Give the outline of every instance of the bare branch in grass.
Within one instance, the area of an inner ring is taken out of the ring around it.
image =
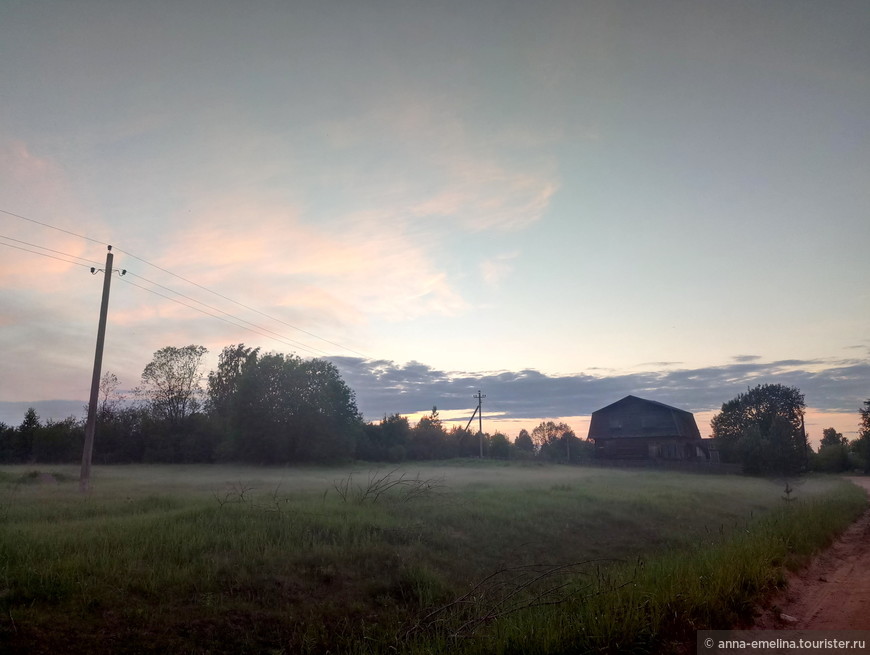
[[[419,619],[404,635],[405,639],[416,633],[427,632],[438,629],[447,631],[450,638],[456,640],[471,636],[482,626],[514,613],[533,608],[557,605],[582,597],[588,597],[615,590],[631,583],[614,584],[600,568],[600,563],[613,560],[587,560],[568,564],[533,564],[501,568],[488,575],[474,585],[469,591],[446,604],[431,610]]]
[[[378,471],[369,472],[367,482],[363,484],[353,484],[353,474],[333,482],[333,487],[343,502],[356,504],[377,503],[389,498],[401,502],[407,502],[440,494],[444,486],[444,477],[422,479],[419,474],[412,478],[403,473],[399,473],[397,468],[385,473]]]
[[[228,484],[222,495],[217,492],[213,493],[213,496],[221,508],[228,504],[233,504],[250,503],[250,500],[248,496],[255,488],[242,482]]]

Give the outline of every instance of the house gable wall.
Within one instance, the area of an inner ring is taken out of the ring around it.
[[[631,396],[627,397],[593,413],[588,436],[595,444],[600,457],[616,459],[661,459],[678,460],[709,459],[693,416],[690,412],[659,403]]]
[[[588,437],[592,440],[614,438],[659,437],[682,437],[692,439],[700,439],[700,433],[691,413],[659,403],[642,399],[633,396],[629,396],[592,414]]]

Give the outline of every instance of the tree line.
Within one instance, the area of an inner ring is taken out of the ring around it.
[[[480,456],[495,458],[540,458],[575,461],[591,452],[591,446],[577,438],[568,425],[544,421],[530,433],[523,430],[514,444],[501,432],[479,434],[456,426],[447,429],[435,409],[412,427],[407,418],[396,413],[366,424],[357,406],[355,396],[332,363],[319,359],[304,360],[298,357],[235,344],[221,350],[216,369],[205,375],[203,362],[208,350],[203,346],[167,347],[158,350],[142,372],[139,386],[128,395],[121,392],[119,379],[110,371],[102,375],[96,412],[96,434],[92,461],[97,464],[130,463],[204,463],[225,461],[270,464],[348,461],[354,459],[393,462]],[[75,462],[81,458],[84,435],[84,420],[73,418],[42,423],[32,408],[17,428],[0,423],[0,462]]]
[[[205,375],[204,360],[208,350],[204,346],[166,347],[157,351],[141,373],[140,385],[127,394],[120,392],[120,381],[110,371],[102,375],[97,409],[93,462],[99,464],[122,463],[188,463],[232,461],[268,464],[351,460],[364,425],[352,391],[344,382],[335,366],[323,360],[305,360],[293,355],[267,353],[237,343],[221,350],[217,368]],[[0,462],[63,462],[81,459],[84,430],[82,421],[74,418],[42,425],[32,408],[19,428],[0,425]]]
[[[208,350],[202,346],[166,347],[157,351],[142,373],[139,386],[125,396],[115,375],[107,371],[101,378],[93,459],[96,464],[245,462],[259,464],[283,464],[361,460],[387,462],[475,457],[580,462],[594,457],[594,444],[578,437],[567,424],[544,420],[530,432],[522,429],[513,443],[501,432],[479,434],[455,425],[447,430],[435,407],[414,426],[401,414],[385,415],[381,421],[366,423],[358,409],[354,391],[348,387],[333,364],[321,359],[304,360],[298,357],[235,344],[221,350],[216,369],[205,375],[203,362]],[[861,410],[860,437],[850,442],[832,428],[826,429],[818,453],[809,446],[804,426],[805,399],[798,388],[769,384],[755,387],[723,404],[711,424],[713,441],[723,461],[740,463],[749,474],[792,474],[808,470],[839,471],[861,468],[870,473],[870,399]],[[84,420],[73,418],[42,423],[32,408],[17,428],[0,423],[0,462],[76,462],[81,458],[84,435]]]

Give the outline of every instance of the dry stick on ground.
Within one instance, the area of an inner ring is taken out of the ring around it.
[[[466,593],[450,602],[429,612],[403,634],[405,640],[414,633],[430,630],[439,624],[445,625],[458,614],[462,623],[451,631],[450,638],[457,639],[472,635],[480,626],[510,614],[526,609],[561,604],[596,586],[599,587],[587,595],[594,595],[614,590],[631,583],[627,582],[601,590],[602,578],[598,563],[615,561],[597,559],[559,565],[535,564],[502,568],[486,576]],[[578,589],[571,589],[574,579],[564,580],[563,576],[591,575],[585,569],[596,564],[596,579]],[[541,589],[533,588],[558,575],[563,578]]]
[[[344,502],[352,501],[358,504],[363,504],[367,502],[376,503],[389,492],[395,490],[402,490],[400,500],[405,502],[436,493],[444,486],[443,478],[420,479],[419,474],[414,478],[408,478],[404,472],[396,477],[397,468],[383,474],[378,471],[370,472],[366,486],[357,485],[354,494],[353,481],[353,473],[344,478],[333,482],[333,487]]]
[[[287,504],[292,500],[288,497],[283,497],[279,496],[280,483],[278,483],[272,492],[269,497],[271,502],[267,505],[261,504],[255,504],[251,502],[252,507],[254,507],[270,512],[282,512],[282,504]]]
[[[248,495],[256,488],[241,482],[226,485],[222,495],[216,491],[212,494],[221,509],[228,504],[245,506],[253,510],[257,510],[284,515],[288,511],[286,507],[293,501],[293,496],[283,496],[279,493],[281,485],[279,482],[268,496],[268,501],[264,503],[258,503],[254,497]],[[303,511],[293,507],[289,512],[293,516],[321,517],[325,514]]]
[[[226,504],[250,502],[245,496],[255,488],[240,482],[229,484],[225,491],[222,499],[216,491],[213,495],[221,508]]]

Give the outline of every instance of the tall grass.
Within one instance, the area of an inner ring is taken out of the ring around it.
[[[466,465],[409,468],[406,479],[433,481],[432,491],[402,497],[403,484],[392,487],[374,502],[338,490],[369,479],[366,469],[241,469],[194,467],[124,467],[97,469],[94,493],[82,497],[70,472],[58,471],[58,484],[42,484],[24,468],[4,468],[0,487],[0,649],[4,652],[199,652],[204,653],[319,652],[382,652],[553,653],[630,648],[647,652],[695,627],[724,626],[747,611],[757,594],[780,581],[782,566],[795,565],[842,528],[863,508],[863,493],[845,482],[823,478],[801,486],[796,503],[783,503],[781,484],[756,479],[567,468]]]
[[[614,566],[604,572],[596,569],[597,587],[581,587],[576,598],[554,609],[549,607],[511,619],[465,647],[468,652],[503,653],[670,652],[669,642],[691,642],[697,629],[727,628],[750,619],[761,594],[782,585],[785,568],[797,568],[859,515],[867,507],[864,492],[853,486],[839,485],[822,495],[776,508],[758,519],[749,521],[730,530],[720,529],[692,547]]]

